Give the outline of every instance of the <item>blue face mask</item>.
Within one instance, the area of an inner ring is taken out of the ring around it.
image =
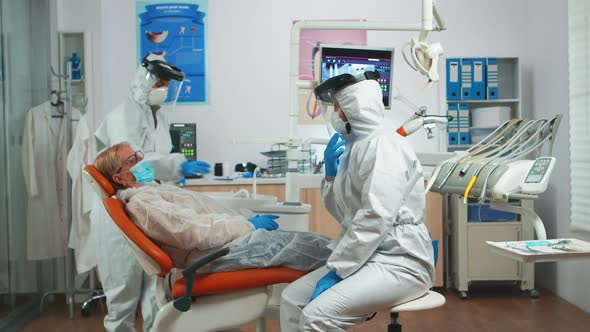
[[[143,160],[131,168],[130,171],[135,177],[135,183],[142,184],[151,184],[154,180],[154,171],[151,165],[147,161]]]

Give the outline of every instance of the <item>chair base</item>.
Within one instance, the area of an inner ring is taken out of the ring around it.
[[[269,298],[270,290],[266,287],[242,291],[216,295],[198,297],[193,303],[189,311],[185,312],[181,312],[175,309],[173,305],[173,301],[166,303],[159,311],[155,319],[152,331],[156,332],[181,331],[208,332],[228,330],[255,320],[260,317],[264,312]]]
[[[94,290],[91,295],[88,299],[84,301],[80,308],[81,314],[84,317],[89,317],[91,314],[91,307],[96,305],[100,300],[106,300],[106,295],[103,291],[99,290]]]
[[[398,323],[399,314],[395,312],[396,313],[391,313],[391,324],[388,325],[388,332],[402,332],[402,328],[401,324]]]

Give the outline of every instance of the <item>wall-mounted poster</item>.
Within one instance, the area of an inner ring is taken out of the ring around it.
[[[181,69],[185,74],[185,78],[182,83],[178,97],[178,103],[197,103],[202,104],[207,103],[208,88],[206,52],[207,21],[206,16],[208,8],[206,0],[177,0],[173,2],[138,0],[136,3],[137,23],[138,63],[140,64],[143,58],[150,53],[161,55],[171,64]],[[172,81],[169,94],[177,90],[177,82]],[[169,95],[167,100],[171,100],[174,96]]]

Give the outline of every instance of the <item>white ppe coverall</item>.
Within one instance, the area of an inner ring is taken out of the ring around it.
[[[346,87],[336,93],[335,97],[348,119],[352,129],[350,134],[344,133],[345,151],[339,159],[339,168],[333,182],[323,181],[321,192],[326,209],[342,224],[342,231],[339,237],[330,244],[333,251],[326,265],[289,285],[283,292],[281,307],[281,331],[341,331],[361,323],[372,313],[421,296],[432,286],[434,276],[433,251],[429,234],[423,222],[425,207],[424,185],[421,166],[413,152],[393,129],[383,127],[384,109],[380,86],[375,80],[366,80]],[[343,279],[309,302],[318,280],[332,270]]]
[[[331,251],[328,247],[329,239],[319,235],[303,232],[270,231],[263,229],[255,230],[253,224],[246,218],[232,210],[225,208],[206,195],[169,185],[152,184],[138,188],[131,188],[119,191],[117,197],[126,204],[126,209],[134,223],[150,238],[170,256],[175,268],[184,268],[211,252],[226,247],[230,248],[230,253],[214,261],[198,272],[207,273],[279,266],[288,267],[304,271],[314,270],[324,265]]]
[[[147,275],[136,260],[131,247],[124,238],[122,233],[108,215],[101,201],[97,196],[91,215],[92,229],[97,245],[98,271],[106,297],[108,313],[104,321],[105,329],[110,332],[125,332],[134,331],[135,313],[138,303],[141,303],[144,331],[149,331],[158,310],[155,294],[156,279]],[[148,94],[156,80],[150,76],[145,68],[139,67],[131,84],[129,97],[108,114],[95,132],[99,147],[109,147],[124,141],[129,142],[133,148],[140,149],[144,152],[145,158],[154,168],[156,178],[165,181],[171,181],[181,179],[180,165],[185,159],[181,154],[170,154],[172,146],[169,130],[169,121],[163,108],[155,112],[156,124],[151,107],[146,104]]]

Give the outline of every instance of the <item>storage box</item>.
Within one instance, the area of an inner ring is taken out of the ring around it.
[[[506,106],[494,106],[492,107],[476,107],[471,109],[471,122],[472,127],[489,128],[495,128],[511,118],[511,112],[510,107]]]
[[[468,204],[468,222],[500,222],[517,221],[517,215],[513,213],[492,209],[489,204]]]
[[[496,129],[490,128],[476,128],[474,127],[470,129],[471,135],[471,144],[476,144],[480,142],[486,137],[494,131]]]

